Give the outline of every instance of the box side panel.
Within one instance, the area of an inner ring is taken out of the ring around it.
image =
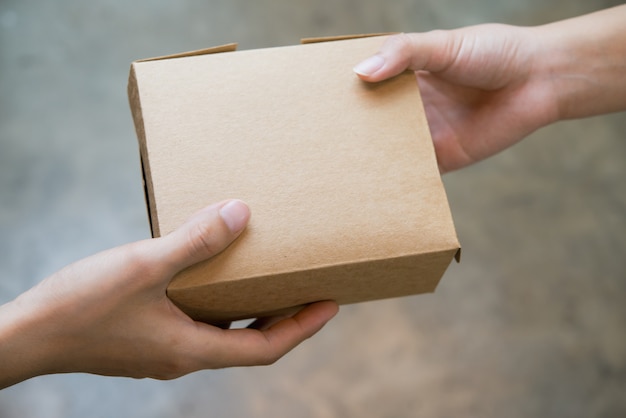
[[[127,90],[130,107],[139,145],[142,171],[143,175],[144,188],[151,231],[153,237],[160,236],[159,226],[155,204],[154,195],[154,188],[151,175],[150,164],[146,142],[146,136],[139,90],[136,71],[135,64],[131,65]]]
[[[322,268],[316,270],[304,271],[224,282],[210,283],[200,286],[183,288],[172,286],[168,290],[168,295],[180,308],[194,319],[209,322],[250,318],[269,315],[296,306],[322,300],[333,300],[343,304],[433,292],[458,249],[454,248],[450,250],[391,259]]]
[[[254,213],[245,233],[222,254],[185,278],[187,286],[202,285],[209,278],[224,281],[256,276],[267,276],[327,266],[398,257],[448,248],[454,232],[435,158],[414,75],[407,72],[375,86],[364,83],[351,71],[355,62],[384,43],[384,37],[370,38],[141,63],[137,67],[160,233],[164,234],[177,228],[194,212],[211,203],[235,196],[247,202]]]

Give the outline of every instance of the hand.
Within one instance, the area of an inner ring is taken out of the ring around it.
[[[557,119],[558,115],[550,80],[535,72],[537,51],[540,44],[530,29],[495,24],[471,27],[457,30],[395,35],[388,38],[379,52],[355,67],[355,71],[364,81],[375,82],[392,77],[408,69],[415,70],[434,144],[441,173],[460,168],[494,154],[513,144],[540,127]]]
[[[493,24],[482,25],[449,31],[394,35],[388,38],[379,52],[355,67],[355,71],[364,81],[375,82],[389,78],[407,69],[416,71],[441,173],[457,169],[490,156],[512,145],[540,127],[562,119],[570,119],[626,110],[626,24],[626,4],[575,18],[535,27],[521,27]]]
[[[172,277],[182,269],[217,254],[230,244],[244,229],[250,215],[248,207],[240,201],[231,200],[214,205],[199,211],[177,230],[164,237],[133,243],[104,252],[80,261],[53,275],[0,309],[0,388],[37,375],[68,372],[85,372],[106,375],[170,379],[201,369],[267,364],[274,362],[301,342],[315,333],[338,312],[335,302],[321,302],[309,305],[289,318],[269,318],[262,321],[265,325],[255,329],[227,330],[191,320],[166,297],[166,288]]]

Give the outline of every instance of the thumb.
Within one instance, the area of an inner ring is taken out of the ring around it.
[[[423,33],[400,34],[389,36],[383,44],[378,53],[366,59],[354,67],[353,71],[362,79],[369,82],[378,82],[395,76],[406,70],[438,72],[444,70],[454,63],[458,50],[456,39],[453,31],[443,31],[439,30]]]
[[[233,240],[239,236],[246,226],[250,217],[250,210],[244,202],[237,200],[228,200],[207,207],[197,212],[176,230],[165,236],[158,239],[156,251],[174,274],[175,273],[194,264],[208,259],[216,255],[226,248]]]

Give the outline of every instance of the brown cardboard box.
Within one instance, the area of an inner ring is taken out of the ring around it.
[[[168,296],[191,317],[209,322],[262,316],[314,301],[332,299],[343,304],[433,291],[453,257],[459,255],[459,246],[436,160],[415,77],[410,71],[380,84],[365,84],[351,71],[354,65],[378,50],[385,37],[378,36],[284,47],[234,52],[234,45],[132,63],[129,85],[129,97],[139,141],[153,236],[168,234],[199,208],[229,197],[245,200],[253,210],[250,224],[241,237],[219,256],[177,274],[168,289]]]

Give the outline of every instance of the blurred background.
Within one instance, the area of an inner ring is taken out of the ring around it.
[[[79,375],[41,376],[0,392],[0,417],[256,417],[452,417],[625,417],[626,413],[626,121],[623,113],[552,125],[496,157],[444,178],[463,251],[463,263],[451,265],[436,293],[343,307],[338,317],[317,336],[271,367],[200,372],[171,382]],[[149,236],[136,139],[125,95],[130,61],[237,41],[243,49],[295,44],[302,37],[390,31],[422,31],[489,22],[534,25],[578,15],[623,2],[594,0],[368,0],[266,1],[60,0],[56,1],[0,0],[0,303],[7,302],[62,266],[100,250]]]

